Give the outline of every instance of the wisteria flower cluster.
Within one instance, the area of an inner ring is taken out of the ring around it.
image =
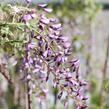
[[[22,66],[21,71],[24,75],[24,80],[28,82],[29,91],[29,95],[33,94],[37,95],[35,96],[41,99],[39,100],[45,99],[49,91],[46,84],[50,78],[50,75],[54,76],[53,77],[52,82],[53,80],[53,87],[57,87],[59,91],[58,95],[58,99],[64,99],[64,103],[67,108],[68,100],[70,98],[71,98],[75,101],[76,105],[76,109],[84,109],[87,107],[85,102],[87,98],[84,95],[84,86],[87,84],[82,80],[80,80],[79,71],[78,73],[79,67],[79,60],[77,59],[71,59],[71,51],[72,53],[71,45],[69,39],[65,36],[63,35],[61,31],[63,27],[62,27],[61,23],[58,22],[57,18],[50,18],[47,13],[51,13],[53,9],[47,8],[47,4],[38,4],[38,8],[44,11],[40,13],[39,13],[34,9],[33,9],[29,11],[20,18],[20,22],[22,22],[27,25],[25,29],[25,33],[26,32],[29,34],[27,40],[28,40],[26,44],[25,45],[25,51],[23,59],[23,63]],[[35,27],[32,26],[28,27],[30,21],[31,23],[33,19],[38,19],[33,23],[37,26]]]

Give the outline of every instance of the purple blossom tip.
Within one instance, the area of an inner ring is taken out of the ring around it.
[[[44,11],[48,13],[51,13],[53,10],[54,9],[48,8],[44,8]]]
[[[44,3],[40,3],[39,5],[38,3],[38,7],[44,8],[48,5]]]

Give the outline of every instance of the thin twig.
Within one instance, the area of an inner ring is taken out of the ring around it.
[[[100,93],[101,103],[100,101],[101,107],[103,102],[104,97],[103,99],[104,86],[104,83],[106,78],[107,68],[108,63],[109,51],[109,37],[108,35],[107,43],[107,47],[105,60],[104,65],[102,72],[102,81]]]

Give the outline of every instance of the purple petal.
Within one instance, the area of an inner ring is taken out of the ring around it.
[[[68,101],[66,100],[65,99],[64,104],[65,108],[68,108]]]
[[[62,60],[62,56],[58,56],[56,60],[57,62],[61,62]]]
[[[41,19],[46,19],[46,18],[45,14],[42,14],[40,15]]]
[[[50,8],[45,8],[44,11],[50,13],[54,10]]]
[[[36,43],[32,42],[28,44],[27,49],[33,49],[36,45]]]
[[[57,19],[55,18],[50,18],[50,22],[57,22]]]
[[[68,37],[60,37],[61,40],[65,42],[68,41]]]
[[[49,48],[48,51],[48,56],[52,55],[52,52]]]
[[[79,67],[80,61],[77,59],[75,59],[71,61],[72,65],[73,66],[77,68]]]
[[[23,19],[24,21],[28,21],[28,20],[32,19],[31,15],[29,14],[25,15],[24,14]]]
[[[69,82],[70,82],[74,85],[78,85],[77,86],[79,85],[77,81],[73,79],[70,79]]]
[[[37,38],[39,40],[42,38],[40,37],[42,36],[38,35],[34,37]]]
[[[72,45],[68,42],[64,43],[64,48],[68,48]]]
[[[36,14],[32,13],[34,14],[30,14],[32,18],[35,18],[36,16]]]
[[[34,14],[28,14],[24,15],[22,19],[24,19],[22,20],[26,22],[36,17],[36,14],[32,13]]]
[[[42,89],[45,94],[46,94],[50,91],[48,89]]]
[[[40,69],[39,68],[35,68],[33,71],[33,73],[35,73],[39,72]]]
[[[37,5],[40,6],[38,7],[44,8],[48,5],[44,3],[41,3]]]
[[[62,58],[62,62],[65,62],[69,59],[67,57],[63,56]]]
[[[87,82],[82,80],[81,80],[79,84],[81,85],[79,86],[86,86],[87,84]]]
[[[26,61],[25,66],[25,68],[29,68],[29,65]]]
[[[57,39],[58,37],[58,36],[51,34],[49,34],[49,37],[53,39]]]
[[[62,26],[60,23],[59,24],[55,24],[50,26],[52,29],[57,30],[61,28]]]
[[[47,57],[48,51],[46,50],[43,54],[44,57]]]
[[[48,23],[49,25],[50,20],[46,18],[47,19],[41,19],[40,22],[47,25]]]
[[[27,77],[28,81],[29,80],[31,79],[31,75],[28,74]]]

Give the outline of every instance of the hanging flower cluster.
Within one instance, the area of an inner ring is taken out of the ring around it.
[[[29,33],[28,40],[28,41],[25,46],[25,54],[23,58],[23,62],[21,71],[22,71],[25,77],[25,81],[28,81],[29,89],[29,93],[30,95],[34,93],[35,93],[35,95],[41,99],[44,99],[49,91],[46,85],[51,74],[53,77],[53,87],[57,87],[59,91],[58,96],[59,99],[64,99],[65,106],[67,106],[68,100],[70,98],[71,98],[75,101],[77,108],[78,109],[84,109],[87,107],[85,103],[86,99],[84,95],[84,87],[86,84],[85,82],[80,80],[78,69],[79,69],[79,60],[77,59],[72,60],[70,54],[71,56],[71,51],[72,51],[70,42],[68,38],[63,35],[61,31],[62,29],[62,25],[60,24],[56,18],[51,18],[47,17],[47,13],[51,13],[53,9],[47,8],[47,4],[38,4],[38,8],[41,8],[44,12],[40,14],[34,10],[29,11],[27,14],[23,15],[20,21],[27,25],[27,28],[24,30]],[[29,28],[28,27],[30,20],[34,19],[37,18],[36,24],[35,24],[37,28],[33,27]]]

